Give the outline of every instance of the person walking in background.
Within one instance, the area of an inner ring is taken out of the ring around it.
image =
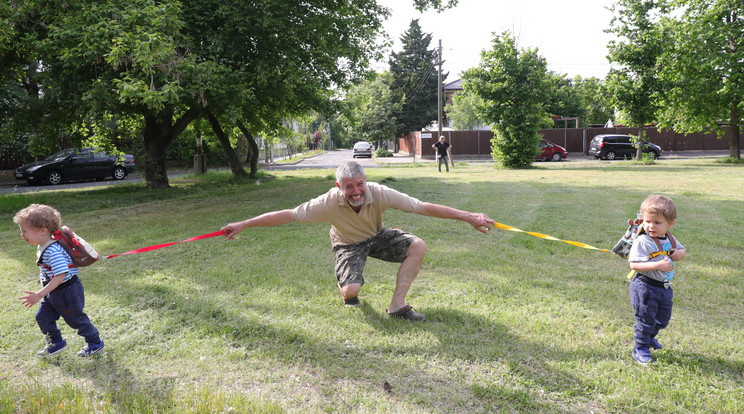
[[[448,162],[451,158],[450,151],[452,147],[450,143],[446,142],[446,141],[444,136],[440,136],[439,141],[433,144],[431,148],[435,148],[437,152],[436,156],[438,163],[438,169],[441,173],[441,166],[443,162],[448,173],[449,171],[449,166]],[[452,163],[452,164],[454,168],[454,163]]]

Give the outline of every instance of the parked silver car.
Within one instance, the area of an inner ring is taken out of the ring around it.
[[[353,149],[353,158],[356,158],[358,156],[366,156],[371,158],[374,150],[374,146],[370,143],[366,141],[361,141],[354,144]]]

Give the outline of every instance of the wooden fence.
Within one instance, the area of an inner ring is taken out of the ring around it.
[[[729,150],[730,136],[728,130],[725,137],[719,139],[714,132],[686,134],[665,130],[660,131],[656,128],[646,128],[647,140],[661,147],[663,151],[720,150]],[[587,154],[590,143],[594,136],[601,134],[638,134],[638,128],[616,127],[618,128],[581,128],[547,129],[538,131],[543,138],[566,148],[568,152]],[[443,135],[452,146],[452,155],[485,156],[490,156],[490,141],[494,133],[488,129],[483,131],[443,131]],[[414,152],[418,156],[425,158],[431,158],[435,157],[435,150],[430,147],[438,140],[437,131],[432,132],[411,132],[408,136],[398,138],[398,147],[399,151],[410,154]],[[740,148],[743,148],[744,136],[740,136]]]

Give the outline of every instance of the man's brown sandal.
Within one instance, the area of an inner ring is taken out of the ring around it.
[[[344,298],[344,305],[348,307],[356,307],[360,306],[360,301],[357,296],[352,298]]]

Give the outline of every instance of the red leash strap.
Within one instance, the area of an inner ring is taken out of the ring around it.
[[[215,232],[202,235],[194,237],[184,240],[176,242],[165,243],[141,248],[123,253],[119,254],[111,255],[101,258],[103,259],[108,259],[119,256],[140,253],[160,249],[176,244],[181,243],[199,240],[220,236],[225,234],[222,230]]]

